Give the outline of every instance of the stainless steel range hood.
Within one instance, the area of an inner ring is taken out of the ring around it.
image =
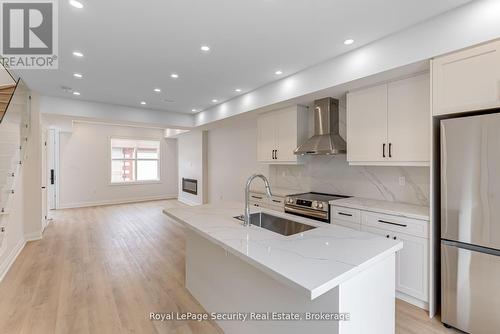
[[[298,147],[294,152],[295,155],[333,155],[341,153],[346,153],[346,143],[343,138],[339,135],[339,117],[338,100],[331,98],[324,98],[315,101],[314,114],[314,136],[310,138],[303,144]]]

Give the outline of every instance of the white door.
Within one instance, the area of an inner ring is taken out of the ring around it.
[[[269,113],[258,116],[258,160],[262,162],[269,162],[273,161],[274,154],[274,150],[276,150],[276,138],[275,121],[276,117],[274,113]]]
[[[49,129],[47,135],[47,147],[46,145],[47,155],[46,172],[44,178],[46,180],[47,188],[47,195],[48,209],[51,210],[56,209],[56,186],[55,182],[56,170],[56,159],[57,155],[56,153],[57,149],[56,136],[56,129]],[[48,215],[50,219],[50,211],[48,211]]]
[[[432,61],[433,99],[433,114],[437,115],[493,108],[500,106],[500,41],[495,41],[490,43],[471,48],[451,54],[436,58]]]
[[[277,151],[275,157],[277,161],[284,162],[293,162],[297,161],[297,157],[293,152],[297,147],[297,106],[292,107],[276,112],[276,117],[275,121],[276,127],[276,147]]]
[[[347,160],[351,162],[360,162],[367,161],[371,162],[386,161],[388,152],[387,141],[387,86],[385,84],[353,92],[347,94]]]
[[[42,231],[44,230],[47,224],[48,214],[47,215],[48,210],[47,195],[47,177],[46,179],[47,171],[47,131],[42,131],[42,145],[41,149],[42,157],[42,168],[41,172],[42,178],[42,185],[41,189],[42,193]]]
[[[415,77],[388,83],[388,154],[390,160],[401,162],[430,162],[430,78],[429,74],[423,74]]]

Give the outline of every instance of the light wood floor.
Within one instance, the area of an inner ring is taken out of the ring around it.
[[[217,325],[211,322],[149,321],[149,312],[204,312],[204,310],[184,287],[184,229],[161,213],[162,208],[183,205],[173,200],[57,211],[53,222],[46,229],[43,240],[28,243],[0,285],[0,333],[6,334],[15,333],[73,333],[199,333],[203,334],[222,333]],[[396,329],[397,334],[452,333],[442,326],[437,319],[429,320],[425,312],[404,302],[397,301]]]

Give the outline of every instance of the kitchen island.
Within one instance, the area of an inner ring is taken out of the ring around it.
[[[402,242],[384,238],[371,234],[274,211],[259,210],[270,214],[317,227],[288,237],[257,226],[246,227],[234,217],[242,214],[244,206],[240,203],[223,203],[215,205],[166,209],[165,214],[186,227],[186,287],[208,312],[233,314],[240,313],[248,317],[244,320],[218,320],[218,324],[227,333],[364,333],[385,334],[394,333],[395,315],[395,253],[403,247]]]

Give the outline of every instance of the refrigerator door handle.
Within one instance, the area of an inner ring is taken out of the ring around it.
[[[500,250],[484,247],[469,244],[445,239],[442,239],[441,242],[442,244],[475,252],[484,253],[489,255],[498,256],[500,257]]]

